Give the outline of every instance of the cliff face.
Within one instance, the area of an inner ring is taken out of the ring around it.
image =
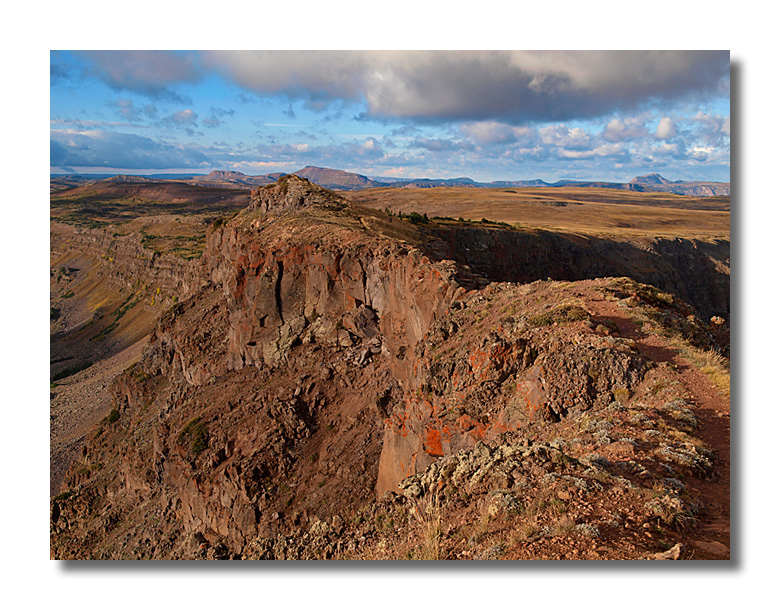
[[[539,282],[522,287],[512,284],[495,284],[454,303],[450,311],[438,318],[415,350],[414,377],[404,380],[405,394],[386,421],[377,488],[379,493],[395,489],[403,479],[426,470],[435,460],[453,456],[462,450],[471,449],[479,442],[497,441],[503,435],[605,407],[621,392],[629,392],[642,380],[645,365],[630,342],[610,341],[591,331],[597,324],[585,309],[575,306],[552,307],[542,315],[530,315],[540,303],[556,302],[551,284]]]
[[[445,309],[458,287],[451,279],[452,267],[442,263],[433,263],[419,252],[393,244],[376,249],[369,244],[356,244],[346,249],[291,243],[285,239],[263,244],[246,237],[242,229],[228,227],[211,237],[209,256],[215,260],[210,277],[222,289],[230,315],[228,358],[230,368],[274,366],[285,360],[291,346],[299,342],[347,346],[364,341],[379,339],[382,349],[398,371],[435,316]]]
[[[112,282],[115,288],[133,284],[139,280],[146,284],[161,288],[161,292],[185,298],[195,291],[202,283],[201,264],[198,260],[187,261],[172,254],[159,254],[145,247],[141,236],[137,234],[122,236],[113,234],[104,229],[81,229],[60,223],[52,223],[50,249],[52,261],[66,260],[75,256],[89,257],[104,261],[104,266],[100,273]]]
[[[104,556],[191,557],[204,545],[232,556],[243,556],[257,538],[309,525],[315,516],[346,514],[443,458],[505,435],[605,407],[621,392],[629,393],[641,382],[647,367],[632,344],[595,331],[599,321],[578,303],[574,291],[563,302],[556,283],[492,284],[481,290],[467,290],[458,278],[480,274],[487,280],[530,282],[541,278],[572,279],[634,271],[647,259],[628,261],[633,251],[547,235],[475,231],[432,235],[415,245],[387,237],[405,222],[355,207],[293,175],[255,191],[251,206],[210,233],[199,279],[178,279],[192,289],[192,297],[175,304],[155,329],[144,359],[115,382],[116,419],[104,422],[70,472],[68,497],[52,501],[52,544],[58,556]],[[650,263],[641,273],[666,275]]]
[[[438,230],[441,241],[437,255],[468,266],[475,272],[491,281],[528,283],[540,279],[573,281],[603,277],[630,277],[640,282],[653,285],[672,293],[694,306],[700,316],[707,319],[715,315],[728,318],[730,313],[730,278],[729,273],[730,243],[725,241],[707,242],[698,240],[661,238],[624,240],[561,234],[544,231],[523,232],[473,227]]]
[[[204,281],[200,260],[186,260],[172,254],[160,254],[144,245],[142,236],[135,234],[123,236],[104,229],[80,229],[60,223],[51,223],[51,263],[50,296],[52,316],[50,329],[51,375],[56,376],[77,364],[96,362],[116,353],[147,336],[163,312],[176,302],[185,299],[198,290]]]

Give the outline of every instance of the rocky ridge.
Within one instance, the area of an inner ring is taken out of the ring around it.
[[[638,304],[649,292],[636,284],[537,282],[525,285],[478,282],[473,270],[429,255],[442,247],[441,237],[423,240],[402,221],[356,207],[296,176],[254,191],[250,207],[212,229],[202,261],[203,281],[191,297],[175,304],[161,320],[141,361],[114,383],[114,411],[96,429],[67,479],[67,491],[52,500],[52,546],[55,557],[145,557],[278,558],[382,555],[395,534],[377,524],[392,518],[405,533],[430,524],[417,502],[481,515],[486,501],[488,519],[508,514],[550,487],[540,480],[553,471],[583,493],[632,489],[632,514],[659,520],[643,502],[646,487],[621,482],[614,471],[598,474],[615,460],[655,481],[678,472],[666,462],[689,460],[692,476],[708,475],[712,467],[705,449],[647,443],[617,431],[634,417],[643,430],[658,428],[654,418],[668,418],[670,398],[644,419],[640,416],[659,401],[649,380],[659,373],[655,363],[595,314],[591,303],[611,297],[609,290],[634,290]],[[692,317],[678,327],[708,342],[707,327],[679,305],[667,315]],[[593,538],[593,525],[584,521],[558,530]],[[574,426],[583,431],[577,443],[547,438]],[[615,547],[628,557],[659,550],[633,543]],[[454,496],[464,476],[476,485],[467,497]],[[671,504],[688,514],[677,487]],[[600,447],[611,457],[595,458],[587,450]],[[578,487],[574,470],[592,472]],[[661,463],[656,453],[664,448],[672,458]],[[693,430],[679,430],[677,443]]]

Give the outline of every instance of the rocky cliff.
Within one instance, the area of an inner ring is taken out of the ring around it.
[[[105,229],[84,229],[52,222],[50,247],[51,271],[51,374],[56,375],[76,362],[94,362],[120,351],[149,333],[163,312],[176,302],[186,298],[198,290],[205,280],[200,260],[187,260],[173,254],[162,254],[146,246],[142,235],[135,233],[120,235]]]
[[[645,263],[629,259],[633,251],[570,239],[566,247],[558,236],[476,230],[445,234],[356,206],[294,175],[254,192],[250,207],[211,230],[198,281],[179,279],[196,288],[163,316],[141,361],[116,381],[114,411],[93,434],[67,479],[67,492],[52,500],[52,546],[55,557],[192,557],[209,550],[213,557],[276,556],[259,542],[308,530],[325,518],[332,525],[361,511],[385,491],[395,492],[407,477],[423,474],[439,460],[551,424],[600,410],[637,390],[650,367],[630,340],[613,337],[581,297],[604,298],[590,288],[537,280],[626,275]],[[640,272],[662,278],[665,268],[650,263]],[[691,315],[692,309],[675,309],[675,319]],[[701,334],[705,326],[688,320]]]
[[[526,231],[486,228],[476,225],[439,229],[435,232],[440,239],[435,256],[453,260],[491,281],[528,283],[540,279],[573,281],[603,277],[630,277],[640,282],[656,286],[679,297],[694,306],[700,316],[708,319],[713,316],[730,317],[730,242],[722,240],[709,242],[695,239],[667,238],[618,238],[610,239],[537,230]]]
[[[173,254],[161,254],[145,246],[143,242],[143,236],[137,233],[126,235],[113,234],[105,229],[83,229],[59,223],[52,223],[50,254],[56,268],[58,260],[65,260],[76,253],[81,256],[103,260],[103,268],[100,273],[118,286],[132,284],[139,280],[159,288],[166,293],[184,298],[193,292],[202,284],[200,260],[188,261]]]

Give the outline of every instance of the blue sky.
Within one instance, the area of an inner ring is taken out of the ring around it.
[[[257,174],[300,169],[307,165],[336,168],[372,176],[443,178],[465,176],[481,181],[542,178],[624,181],[653,171],[673,180],[730,180],[729,52],[665,51],[416,52],[348,51],[51,51],[50,56],[50,170],[56,173],[207,173],[215,168]]]

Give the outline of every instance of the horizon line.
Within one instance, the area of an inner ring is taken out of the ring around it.
[[[220,172],[240,174],[249,178],[265,177],[274,174],[294,174],[309,168],[343,172],[371,179],[389,179],[395,182],[427,180],[435,181],[470,180],[477,184],[490,184],[498,182],[522,182],[540,181],[548,184],[555,184],[561,182],[586,182],[616,184],[626,184],[635,179],[650,176],[658,176],[672,183],[693,183],[698,182],[705,183],[730,184],[730,181],[701,179],[685,180],[671,180],[657,172],[636,175],[632,178],[623,181],[615,180],[584,178],[559,178],[552,181],[539,178],[502,178],[485,181],[477,180],[465,175],[440,178],[431,178],[424,176],[416,176],[412,178],[363,174],[352,171],[311,165],[307,165],[295,171],[273,171],[263,174],[247,174],[238,170],[222,169],[212,169],[207,172],[137,170],[131,171],[93,171],[49,172],[51,176],[67,176],[72,175],[105,176],[109,177],[123,175],[140,177],[174,175],[179,176],[205,176],[215,172]],[[140,171],[147,173],[134,173]]]

